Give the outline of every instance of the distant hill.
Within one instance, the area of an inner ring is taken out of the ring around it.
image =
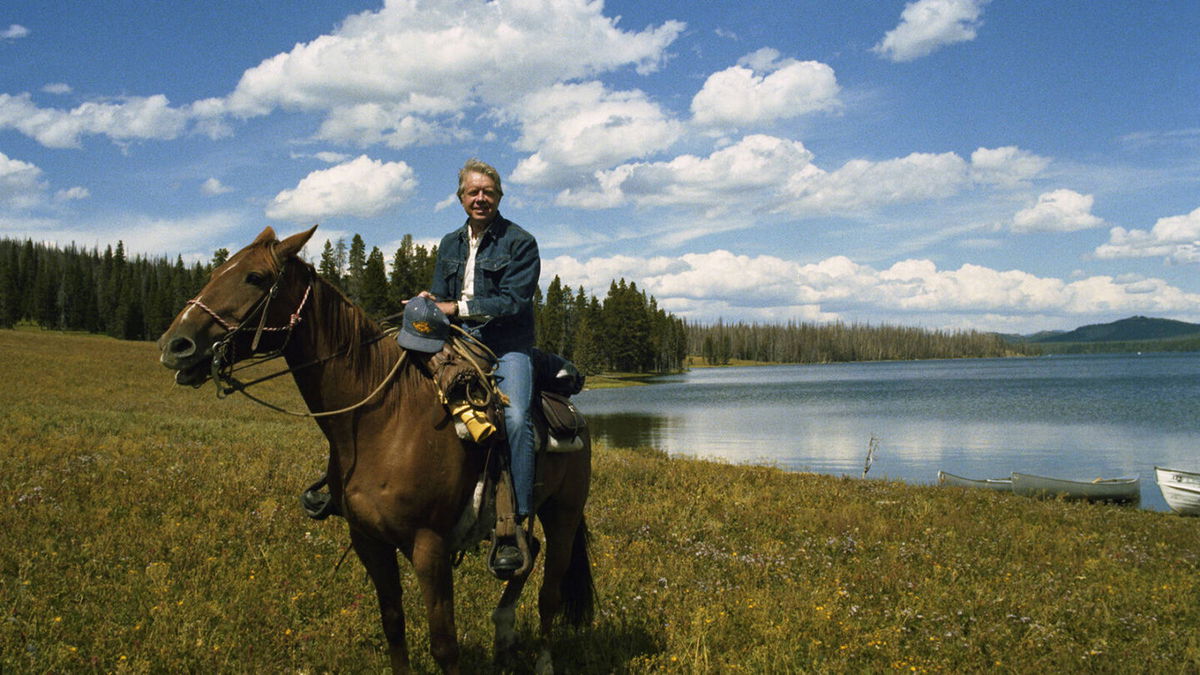
[[[1063,330],[1047,330],[1027,335],[1001,333],[1000,337],[1006,341],[1014,343],[1031,343],[1042,342],[1051,337],[1061,335],[1067,332]]]
[[[1054,343],[1121,342],[1178,338],[1186,336],[1200,336],[1200,325],[1180,321],[1136,316],[1105,324],[1086,325],[1065,333],[1058,333],[1039,337],[1031,336],[1027,338],[1030,342],[1043,344]]]

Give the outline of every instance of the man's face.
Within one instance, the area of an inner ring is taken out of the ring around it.
[[[460,200],[471,224],[478,227],[487,226],[495,216],[501,196],[496,188],[495,183],[490,177],[480,173],[470,172],[464,178]]]

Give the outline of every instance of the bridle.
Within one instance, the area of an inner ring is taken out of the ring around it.
[[[342,414],[363,406],[379,394],[406,361],[407,351],[403,350],[395,366],[373,391],[358,403],[341,409],[316,413],[292,411],[270,403],[252,395],[246,390],[251,386],[292,372],[328,361],[346,353],[348,348],[328,356],[297,366],[289,367],[245,383],[233,376],[235,371],[261,364],[283,356],[294,330],[303,319],[301,315],[312,292],[313,280],[311,273],[300,301],[284,326],[265,326],[270,303],[275,299],[286,269],[272,247],[271,252],[279,272],[270,288],[240,322],[230,322],[206,305],[198,296],[185,302],[185,306],[195,305],[211,316],[227,332],[212,345],[211,378],[217,386],[218,399],[237,392],[266,407],[289,415],[301,417],[322,417]],[[250,348],[251,355],[259,355],[252,363],[236,365],[233,357],[234,341],[237,335],[248,330],[245,326],[252,323],[257,316],[257,322]],[[284,332],[283,342],[276,348],[263,354],[257,354],[261,339],[265,332]],[[386,332],[367,341],[374,342],[385,337]]]
[[[209,307],[197,297],[186,301],[185,306],[195,305],[206,312],[221,326],[226,330],[226,334],[217,344],[223,344],[233,339],[235,335],[243,330],[243,325],[250,321],[255,315],[259,315],[258,325],[251,346],[251,353],[257,352],[263,333],[270,332],[286,331],[284,344],[275,351],[281,354],[289,339],[292,332],[302,319],[301,314],[312,291],[312,279],[307,283],[304,294],[295,310],[291,313],[287,325],[271,327],[265,325],[269,307],[277,292],[284,275],[285,268],[280,264],[280,271],[270,288],[243,320],[237,323],[230,323]]]

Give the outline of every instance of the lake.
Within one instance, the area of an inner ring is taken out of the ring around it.
[[[1154,480],[1154,465],[1200,471],[1200,352],[1108,355],[1075,355],[1022,358],[705,368],[657,379],[647,386],[584,391],[573,398],[587,417],[594,437],[620,447],[652,446],[672,454],[778,466],[789,470],[861,476],[871,438],[879,439],[869,477],[935,484],[938,469],[973,478],[1004,477],[1015,471],[1083,480],[1141,474],[1142,508],[1168,511]]]

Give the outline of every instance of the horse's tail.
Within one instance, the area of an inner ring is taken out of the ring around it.
[[[590,533],[587,528],[585,519],[581,517],[579,525],[576,529],[568,566],[561,582],[562,610],[565,621],[571,625],[579,627],[590,625],[594,618],[595,590],[589,556]]]

